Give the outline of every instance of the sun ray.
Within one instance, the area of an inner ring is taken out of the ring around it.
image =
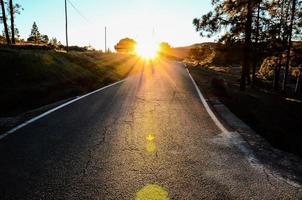
[[[145,59],[152,59],[156,57],[158,53],[159,47],[159,45],[155,43],[147,44],[138,43],[136,47],[136,54]]]

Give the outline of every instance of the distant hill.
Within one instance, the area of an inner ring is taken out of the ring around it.
[[[187,46],[181,47],[177,47],[173,48],[173,56],[175,56],[175,57],[183,59],[188,57],[190,53],[191,50],[195,48],[201,47],[208,46],[215,49],[220,46],[224,46],[218,43],[210,42],[206,42],[204,43],[198,43]]]
[[[243,55],[242,46],[243,45],[238,45],[231,47],[227,47],[224,45],[220,43],[208,42],[204,43],[199,43],[188,46],[181,47],[177,47],[173,49],[173,56],[174,56],[179,59],[192,59],[192,57],[194,57],[193,59],[198,62],[204,64],[203,60],[207,60],[206,62],[207,64],[210,59],[212,64],[222,66],[236,65],[236,66],[241,63],[241,59]],[[192,53],[194,49],[203,49],[199,55],[197,57],[191,54],[194,54]]]

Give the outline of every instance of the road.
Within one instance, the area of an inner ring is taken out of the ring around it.
[[[146,199],[150,196],[159,199],[297,199],[301,198],[296,188],[279,179],[272,177],[263,170],[252,165],[240,150],[229,142],[227,138],[217,127],[206,111],[183,65],[173,62],[164,62],[151,65],[136,66],[138,73],[131,75],[123,82],[84,98],[44,117],[6,137],[0,141],[0,199],[140,199]]]

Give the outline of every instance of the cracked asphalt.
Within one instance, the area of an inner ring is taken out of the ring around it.
[[[302,199],[302,194],[299,189],[271,175],[260,167],[252,165],[240,150],[230,142],[226,136],[217,128],[201,103],[196,91],[183,65],[175,62],[164,62],[158,63],[136,66],[138,73],[129,76],[126,81],[89,96],[65,107],[21,129],[0,141],[0,199],[136,199],[148,199],[144,195],[152,195],[161,199],[167,198],[176,199]]]

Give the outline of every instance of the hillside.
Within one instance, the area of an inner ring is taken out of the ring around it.
[[[197,62],[201,62],[202,65],[205,64],[209,63],[217,65],[234,65],[238,66],[240,64],[241,60],[243,54],[242,47],[238,46],[231,47],[227,47],[222,44],[211,42],[207,42],[205,43],[201,43],[195,44],[188,46],[182,47],[178,47],[173,49],[173,55],[178,58],[183,59],[187,61]]]
[[[17,50],[5,48],[0,48],[0,93],[6,95],[0,95],[0,117],[11,117],[31,109],[47,104],[67,98],[83,94],[97,88],[124,78],[130,71],[135,59],[131,56],[115,54],[103,54],[96,52],[72,52],[68,54],[51,50]]]

